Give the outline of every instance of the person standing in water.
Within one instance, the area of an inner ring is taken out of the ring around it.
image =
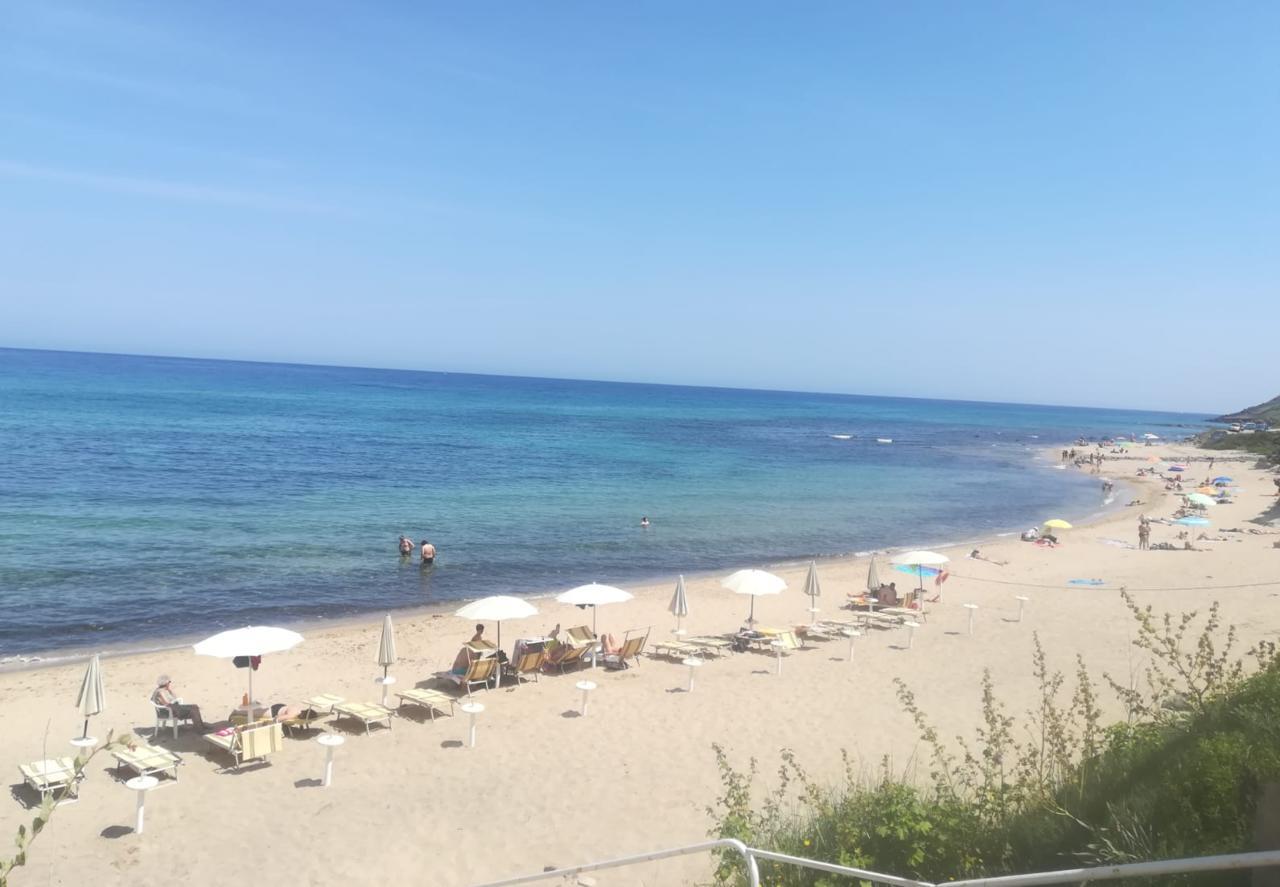
[[[399,554],[403,557],[407,557],[412,553],[414,546],[411,540],[403,535],[399,535],[398,546]]]
[[[421,543],[421,547],[420,551],[421,561],[423,565],[429,565],[433,564],[436,554],[436,549],[429,541],[424,539]]]
[[[641,528],[649,528],[650,522],[647,516],[642,516],[640,523]]]

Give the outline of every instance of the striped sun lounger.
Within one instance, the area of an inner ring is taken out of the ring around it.
[[[437,711],[444,715],[446,705],[449,716],[455,715],[455,698],[438,690],[416,688],[396,693],[402,707],[406,703],[416,704],[426,709],[433,721]]]
[[[358,720],[364,724],[367,735],[371,732],[371,725],[378,723],[385,723],[389,730],[392,726],[391,720],[394,713],[392,709],[373,703],[344,702],[334,705],[333,709],[336,714]]]
[[[178,777],[178,766],[183,763],[182,758],[176,753],[164,748],[143,743],[139,743],[136,747],[131,749],[126,747],[112,750],[112,754],[120,768],[133,770],[138,776],[160,775],[168,772],[176,781]]]
[[[77,795],[77,783],[84,776],[76,774],[73,759],[66,757],[33,762],[19,767],[24,782],[40,793],[42,800],[53,794],[65,791],[64,799],[69,801]]]

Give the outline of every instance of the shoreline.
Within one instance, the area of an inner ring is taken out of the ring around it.
[[[638,596],[651,594],[660,588],[673,588],[678,576],[683,574],[687,581],[705,581],[748,567],[759,566],[770,570],[787,571],[805,568],[811,560],[820,567],[836,567],[898,552],[919,549],[950,551],[988,546],[1017,535],[1025,528],[1009,527],[963,539],[938,541],[918,540],[878,549],[860,550],[824,556],[798,556],[689,572],[661,572],[652,577],[618,586]],[[174,635],[153,637],[143,645],[113,646],[98,648],[52,648],[28,654],[17,654],[0,661],[0,674],[35,671],[84,662],[96,654],[107,660],[119,660],[181,650],[208,636],[212,631],[206,630]],[[374,608],[331,617],[312,616],[296,620],[280,620],[277,624],[303,634],[350,630],[368,626],[376,614],[389,612],[397,620],[420,620],[446,617],[475,597],[424,604],[387,608]],[[1138,479],[1129,476],[1115,478],[1116,492],[1111,504],[1103,503],[1083,517],[1075,517],[1068,509],[1056,515],[1070,518],[1077,529],[1093,527],[1123,512],[1127,506],[1122,503]],[[1061,465],[1058,455],[1063,446],[1030,447],[1029,461],[1042,464],[1043,470],[1082,471],[1071,465]],[[541,591],[525,594],[506,592],[531,601],[551,600],[558,591]],[[1146,462],[1134,456],[1110,457],[1109,462]],[[1242,461],[1244,457],[1237,457],[1218,461]],[[1185,461],[1197,461],[1195,457],[1179,456]],[[1188,440],[1173,445],[1192,446]]]

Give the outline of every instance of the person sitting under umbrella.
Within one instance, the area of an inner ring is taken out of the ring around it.
[[[168,709],[172,718],[188,719],[192,721],[197,730],[204,731],[205,725],[198,705],[182,703],[174,691],[171,679],[168,675],[161,675],[157,681],[157,686],[152,695],[151,699],[154,704]]]

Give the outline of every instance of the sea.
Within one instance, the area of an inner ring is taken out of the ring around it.
[[[210,360],[0,349],[0,661],[19,662],[53,651],[144,649],[171,639],[250,624],[291,624],[454,602],[493,594],[544,595],[593,581],[624,586],[662,578],[902,547],[938,546],[1018,530],[1053,517],[1087,518],[1103,508],[1099,477],[1058,467],[1044,452],[1084,437],[1155,434],[1167,440],[1196,432],[1206,415]],[[396,553],[399,535],[433,542],[440,554],[430,568]]]

